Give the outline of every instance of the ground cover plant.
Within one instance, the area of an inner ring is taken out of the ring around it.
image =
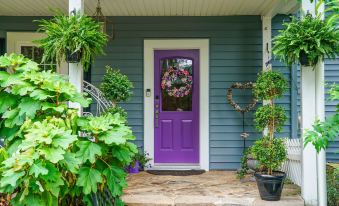
[[[132,161],[134,154],[138,152],[137,147],[128,141],[134,139],[130,128],[125,124],[125,120],[118,114],[107,114],[97,117],[79,117],[77,110],[68,108],[67,101],[77,102],[84,107],[90,105],[90,99],[77,92],[75,87],[59,74],[49,71],[41,71],[37,64],[21,55],[10,54],[0,57],[0,67],[6,69],[12,73],[0,71],[0,136],[5,139],[6,155],[2,155],[2,160],[0,168],[0,193],[5,194],[12,205],[42,206],[51,205],[92,205],[94,196],[101,192],[108,191],[115,201],[115,205],[121,205],[122,188],[126,186],[124,169]]]

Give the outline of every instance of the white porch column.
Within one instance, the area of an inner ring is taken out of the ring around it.
[[[305,132],[305,129],[311,129],[313,124],[316,119],[324,120],[325,109],[324,98],[325,98],[324,91],[324,63],[322,59],[315,67],[301,67],[301,94],[302,116],[302,131]],[[323,151],[318,155],[312,144],[310,144],[302,150],[302,194],[306,205],[314,205],[325,206],[327,205],[326,200],[327,196],[326,191],[326,166],[325,168],[326,161],[325,152]],[[307,13],[315,15],[315,6],[317,1],[312,3],[308,0],[302,0],[302,9]],[[322,12],[324,11],[324,5],[317,11]]]
[[[68,71],[69,77],[69,81],[75,85],[78,91],[78,92],[82,92],[83,76],[83,68],[81,64],[79,63],[69,63],[69,73]],[[84,13],[84,0],[69,0],[69,15],[73,15],[73,11],[80,12],[81,15],[82,14]],[[79,112],[80,116],[82,113],[82,109],[80,105],[81,104],[69,102],[69,106],[72,108],[77,108]]]
[[[262,52],[262,67],[263,71],[268,71],[272,70],[272,32],[271,23],[272,19],[271,16],[261,16],[262,20],[262,47],[263,45]],[[263,132],[263,135],[268,135],[268,128],[265,128]],[[266,105],[270,103],[269,102],[268,100],[264,100],[262,105]]]
[[[272,56],[272,35],[271,20],[272,20],[271,16],[262,16],[262,36],[263,40],[262,44],[263,46],[262,50],[263,54],[263,60],[262,58],[263,64],[263,70],[265,71],[272,70],[272,66],[271,62]]]

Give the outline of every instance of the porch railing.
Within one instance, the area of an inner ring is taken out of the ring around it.
[[[302,142],[301,142],[300,138],[296,139],[286,139],[285,142],[287,149],[288,156],[286,161],[282,164],[281,170],[285,172],[287,176],[287,178],[291,180],[295,185],[301,186],[302,180],[302,175],[301,170],[302,166],[301,163],[302,145],[301,147]]]

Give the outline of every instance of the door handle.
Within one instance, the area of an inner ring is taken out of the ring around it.
[[[159,126],[159,121],[158,123],[159,115],[159,111],[157,108],[155,111],[155,127],[158,128]]]

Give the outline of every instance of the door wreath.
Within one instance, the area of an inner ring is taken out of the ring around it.
[[[183,97],[189,95],[192,89],[193,79],[192,75],[186,70],[182,69],[177,69],[170,66],[166,72],[163,75],[161,83],[161,88],[166,91],[169,96],[177,97]]]

